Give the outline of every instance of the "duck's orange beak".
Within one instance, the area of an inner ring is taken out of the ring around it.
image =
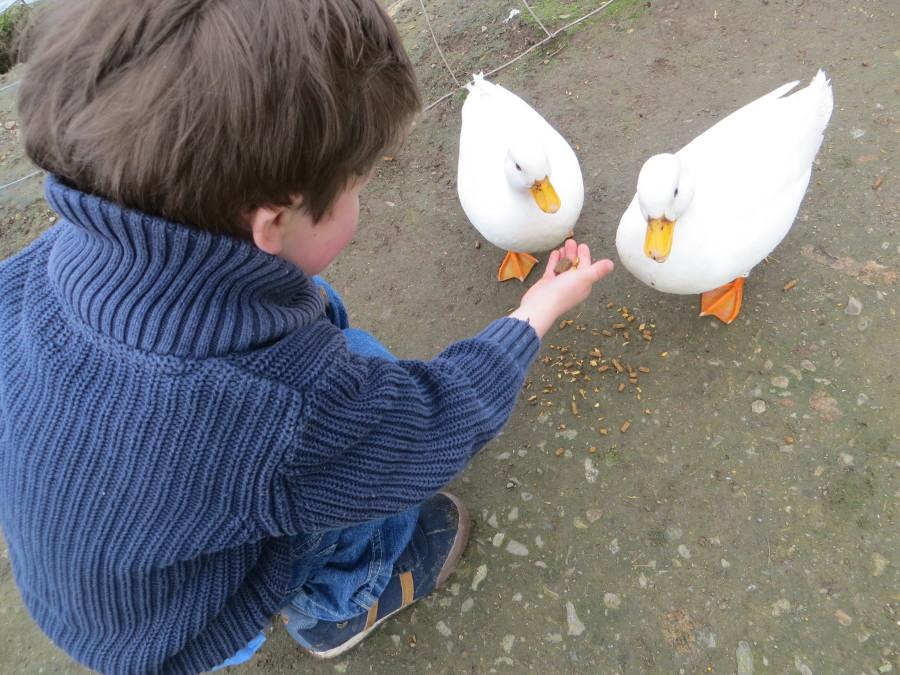
[[[664,218],[659,219],[649,219],[647,229],[645,240],[644,249],[645,254],[656,262],[661,263],[665,261],[669,255],[672,247],[675,222]]]
[[[552,214],[557,212],[560,208],[561,204],[559,197],[549,179],[549,177],[545,177],[544,179],[536,181],[530,189],[533,196],[537,204],[542,211]]]

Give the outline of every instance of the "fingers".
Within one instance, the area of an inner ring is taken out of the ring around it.
[[[614,265],[612,261],[608,259],[602,259],[592,264],[589,269],[595,276],[595,282],[600,280],[613,271]]]
[[[577,257],[579,261],[579,267],[589,267],[591,264],[591,256],[590,251],[588,245],[583,243],[577,245]]]
[[[567,239],[564,244],[564,249],[565,257],[569,258],[570,260],[574,260],[577,256],[578,250],[578,246],[574,239]]]
[[[543,277],[544,278],[552,278],[556,276],[555,268],[562,255],[561,250],[555,250],[550,253]]]

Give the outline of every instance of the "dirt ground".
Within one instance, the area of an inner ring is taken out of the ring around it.
[[[257,658],[238,671],[336,673],[890,673],[900,668],[900,527],[900,430],[895,417],[900,399],[900,301],[900,161],[900,7],[893,1],[779,0],[619,2],[495,77],[539,109],[577,147],[588,192],[576,235],[615,260],[614,233],[645,157],[676,149],[732,110],[788,80],[809,78],[822,66],[833,80],[836,106],[806,198],[789,238],[749,277],[742,316],[730,327],[697,316],[698,298],[657,294],[619,268],[561,329],[549,333],[512,421],[452,487],[468,502],[478,522],[466,558],[446,588],[385,624],[369,641],[337,662],[314,663],[277,626]],[[472,334],[516,305],[524,286],[492,281],[502,253],[480,239],[459,207],[455,186],[461,92],[423,115],[406,146],[382,166],[364,198],[360,235],[327,276],[345,295],[355,324],[372,331],[403,357],[431,357],[451,340]],[[504,23],[516,2],[430,0],[433,23],[458,78],[499,64],[541,39],[542,32],[526,12]],[[0,560],[0,673],[83,672],[43,637],[21,607],[5,554]],[[12,254],[51,224],[38,177],[0,192],[0,258]],[[433,46],[416,0],[389,3],[417,65],[428,102],[454,87]],[[0,94],[0,184],[30,172],[18,146],[12,90]],[[591,2],[557,0],[532,3],[550,31],[581,15]],[[613,369],[601,374],[589,364],[593,348],[639,371],[637,386]],[[637,339],[641,323],[653,341]]]

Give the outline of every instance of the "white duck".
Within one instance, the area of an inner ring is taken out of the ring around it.
[[[463,106],[458,167],[458,193],[463,210],[475,228],[491,243],[508,251],[498,271],[498,281],[517,278],[523,281],[537,261],[530,253],[554,248],[570,235],[583,207],[584,187],[578,159],[566,140],[527,103],[501,86],[486,81],[482,75],[476,75],[467,86],[469,93]]]
[[[702,293],[701,316],[713,315],[730,324],[739,314],[745,276],[781,242],[790,229],[810,180],[812,162],[818,151],[833,108],[832,86],[821,69],[808,86],[786,96],[799,82],[788,83],[727,116],[676,153],[656,155],[647,160],[639,173],[636,195],[620,221],[615,243],[621,260],[634,276],[659,291],[678,294]]]

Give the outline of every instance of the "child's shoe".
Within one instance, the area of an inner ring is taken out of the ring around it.
[[[319,621],[310,629],[297,627],[300,622],[292,620],[290,607],[282,611],[288,633],[313,655],[320,658],[331,658],[342,654],[358,644],[385,620],[441,586],[455,569],[467,544],[471,523],[467,510],[457,497],[448,493],[439,492],[424,502],[420,511],[417,527],[421,529],[427,544],[427,552],[418,566],[402,573],[395,570],[385,590],[368,612],[342,622]]]

